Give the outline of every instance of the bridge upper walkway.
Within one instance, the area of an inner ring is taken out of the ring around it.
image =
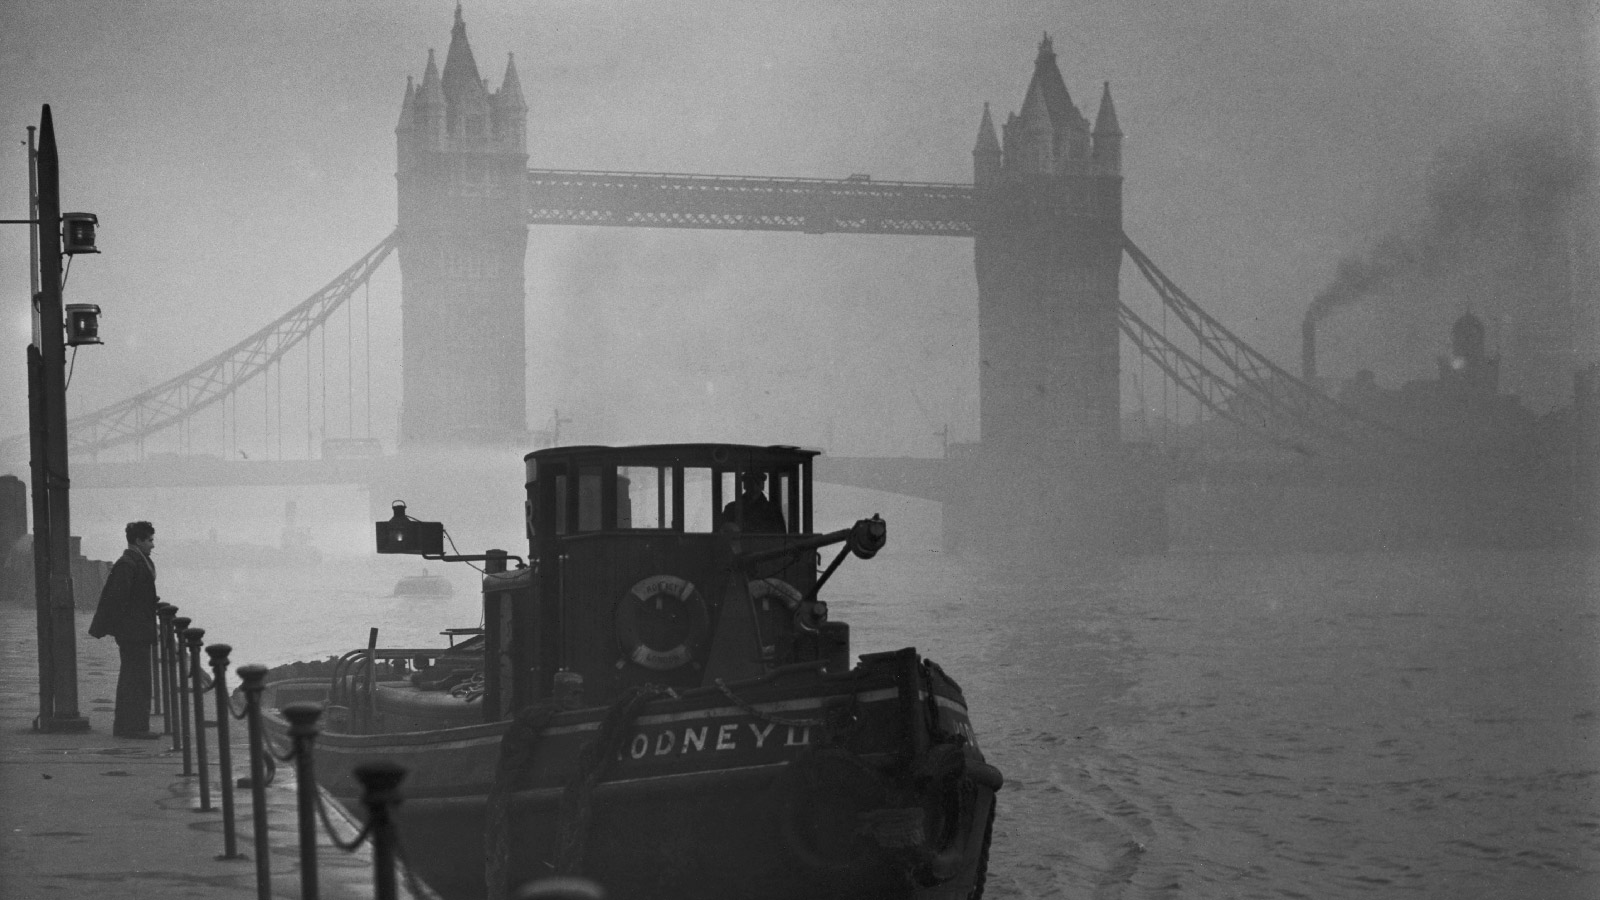
[[[528,224],[597,225],[679,228],[792,231],[819,234],[826,232],[971,237],[976,231],[977,194],[973,185],[938,183],[875,181],[864,175],[840,179],[780,178],[683,174],[530,169],[527,177]]]

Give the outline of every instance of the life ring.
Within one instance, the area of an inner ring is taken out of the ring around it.
[[[679,668],[692,660],[694,650],[706,637],[709,627],[709,619],[705,603],[692,583],[671,575],[655,575],[637,582],[617,603],[614,625],[625,660],[655,671],[668,671]],[[664,600],[678,604],[687,620],[687,634],[674,646],[663,651],[650,646],[640,635],[642,617],[653,617],[664,623],[671,622],[678,614],[666,612]]]
[[[826,604],[819,602],[806,604],[800,591],[792,585],[776,577],[748,581],[748,589],[752,602],[771,601],[775,600],[783,605],[784,609],[793,616],[793,624],[797,630],[814,633],[826,616]]]
[[[753,580],[747,584],[752,601],[776,599],[784,605],[790,613],[798,609],[803,599],[798,589],[779,578],[773,577]]]

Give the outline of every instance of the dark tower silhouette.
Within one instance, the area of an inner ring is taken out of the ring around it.
[[[459,3],[442,77],[430,52],[420,88],[409,79],[396,132],[403,331],[401,442],[410,443],[522,436],[526,430],[524,257],[526,252],[526,108],[513,59],[508,61],[500,90],[492,94],[478,74]]]
[[[975,262],[978,291],[980,375],[980,443],[963,467],[962,487],[945,507],[946,544],[1098,550],[1131,545],[1130,534],[1158,535],[1147,507],[1159,507],[1159,492],[1128,490],[1141,481],[1124,456],[1120,442],[1119,278],[1122,255],[1122,135],[1107,83],[1093,127],[1070,98],[1048,36],[1043,36],[1020,112],[1009,115],[998,137],[986,104],[974,148]]]
[[[1487,353],[1485,327],[1481,319],[1469,312],[1457,319],[1451,330],[1451,351],[1449,356],[1438,358],[1439,382],[1452,396],[1459,398],[1493,398],[1498,394],[1500,356]]]
[[[1021,113],[1010,115],[999,142],[986,105],[974,153],[974,179],[981,211],[974,247],[979,298],[981,439],[985,450],[1024,458],[1097,456],[1114,447],[1119,439],[1120,380],[1118,319],[1122,205],[1121,134],[1107,84],[1093,131],[1068,94],[1047,34],[1041,43]]]

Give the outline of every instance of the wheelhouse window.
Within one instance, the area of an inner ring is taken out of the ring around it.
[[[798,534],[811,527],[806,492],[809,460],[742,458],[713,447],[700,466],[693,457],[664,456],[654,461],[641,453],[630,459],[623,453],[600,455],[583,448],[571,456],[530,456],[527,462],[528,501],[526,519],[530,539],[541,534],[561,536],[614,531],[668,531],[701,534],[735,530],[753,534]]]
[[[781,533],[798,531],[802,527],[797,512],[799,500],[799,482],[793,469],[764,470],[751,468],[722,471],[718,474],[718,529],[756,533]]]
[[[668,530],[673,529],[677,511],[672,484],[673,469],[663,466],[648,467],[636,466],[617,467],[619,528],[641,530]]]
[[[710,468],[688,467],[683,469],[684,504],[683,530],[692,533],[710,533],[717,527],[714,500],[714,473]]]

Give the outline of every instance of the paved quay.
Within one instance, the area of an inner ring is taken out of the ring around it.
[[[198,777],[182,775],[182,752],[171,750],[170,736],[156,741],[117,739],[110,734],[119,655],[114,640],[87,637],[88,613],[78,612],[79,712],[90,720],[91,731],[77,734],[40,734],[31,729],[39,710],[35,612],[32,604],[0,601],[0,900],[83,900],[204,897],[213,900],[255,900],[257,893],[250,790],[235,790],[237,846],[243,858],[223,861],[224,841],[214,725],[208,728],[212,811],[200,812]],[[267,792],[272,898],[300,898],[299,854],[292,767],[280,764]],[[319,896],[328,900],[364,900],[372,897],[372,862],[365,846],[352,853],[338,849],[319,828]],[[243,721],[230,722],[234,777],[247,776],[249,768]],[[431,893],[411,894],[403,874],[399,879],[400,897],[429,900]],[[346,842],[356,833],[350,822],[334,818]],[[207,697],[208,722],[215,714],[215,699]],[[161,729],[161,718],[152,716],[152,728]],[[238,684],[230,667],[229,685]]]

